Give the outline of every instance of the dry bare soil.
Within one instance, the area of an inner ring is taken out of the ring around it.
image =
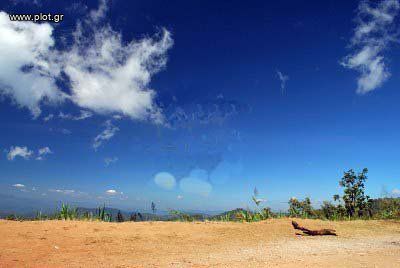
[[[337,230],[338,236],[314,237],[296,236],[289,219],[274,219],[263,222],[251,223],[197,222],[193,223],[171,222],[112,223],[73,221],[46,221],[28,222],[0,221],[0,267],[400,267],[400,221],[369,221],[329,222],[314,220],[298,220],[300,224],[312,228],[332,228]]]

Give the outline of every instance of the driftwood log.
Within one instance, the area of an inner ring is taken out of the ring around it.
[[[297,222],[293,221],[292,220],[292,225],[294,229],[299,230],[300,230],[304,233],[308,235],[314,236],[323,235],[328,235],[337,236],[336,231],[332,229],[328,229],[312,230],[306,228],[299,225]]]

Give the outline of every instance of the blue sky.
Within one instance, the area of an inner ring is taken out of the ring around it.
[[[399,4],[397,0],[388,0],[377,3],[361,1],[285,1],[281,3],[264,1],[232,1],[228,4],[222,1],[74,1],[0,1],[0,118],[2,129],[0,133],[0,194],[16,200],[23,198],[47,204],[63,201],[81,205],[93,206],[104,203],[126,209],[149,209],[153,200],[161,210],[173,209],[219,210],[250,206],[254,186],[267,201],[263,205],[278,209],[284,209],[289,198],[310,196],[316,206],[340,191],[338,182],[344,170],[369,168],[367,191],[373,197],[380,197],[384,188],[390,195],[399,195],[400,178],[398,149],[400,145],[399,108],[398,22]],[[65,14],[61,23],[10,22],[8,14],[35,13]]]

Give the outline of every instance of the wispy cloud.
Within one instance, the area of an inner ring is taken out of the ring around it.
[[[44,148],[40,148],[38,151],[38,157],[37,155],[36,160],[44,160],[45,156],[49,154],[52,154],[53,153],[50,149],[49,147],[42,147]]]
[[[100,134],[95,137],[93,144],[93,148],[96,150],[106,141],[111,139],[119,130],[119,128],[113,125],[111,120],[107,120],[105,123],[105,128]]]
[[[14,186],[12,187],[19,188],[25,188],[25,185],[18,183],[11,186]]]
[[[51,114],[47,115],[47,116],[43,118],[43,121],[47,122],[48,121],[52,120],[54,117],[54,115],[52,114]]]
[[[44,148],[40,148],[38,151],[39,156],[45,155],[47,154],[51,154],[52,152],[49,147],[42,147]]]
[[[400,7],[398,0],[385,0],[378,3],[366,1],[361,1],[358,8],[358,12],[356,20],[357,24],[351,42],[351,46],[355,51],[343,59],[341,63],[344,67],[358,71],[360,74],[357,81],[357,93],[362,94],[372,91],[381,86],[390,77],[390,72],[386,65],[383,53],[394,40],[395,42],[396,32],[394,22],[395,18],[398,14]]]
[[[69,135],[72,134],[72,131],[68,130],[70,129],[60,128],[49,128],[49,131],[53,132],[57,132],[61,133],[65,135]]]
[[[33,150],[28,149],[28,147],[24,146],[11,146],[9,150],[7,152],[7,159],[11,161],[12,159],[13,161],[16,157],[20,157],[23,158],[27,160],[33,157],[34,157],[35,154]],[[43,160],[46,155],[51,154],[52,154],[52,152],[48,146],[41,148],[37,151],[37,155],[36,160]]]
[[[177,107],[175,103],[164,110],[166,121],[166,125],[173,128],[180,127],[189,127],[193,125],[200,124],[204,125],[209,124],[220,124],[232,117],[241,113],[247,112],[251,109],[246,105],[244,105],[236,101],[225,99],[221,94],[215,99],[193,103],[188,103]]]
[[[109,165],[117,162],[118,160],[118,158],[116,157],[108,157],[104,159],[104,162],[106,166],[110,166]]]
[[[49,192],[58,193],[64,194],[67,195],[71,195],[75,193],[77,191],[70,189],[49,189]]]
[[[82,108],[101,114],[122,114],[136,120],[150,120],[156,123],[160,123],[164,120],[161,110],[154,101],[156,93],[153,89],[149,88],[152,76],[165,67],[167,60],[166,54],[173,44],[171,33],[164,29],[154,36],[128,42],[124,41],[120,33],[114,30],[105,20],[105,15],[108,11],[109,1],[101,0],[98,9],[90,12],[85,19],[78,21],[73,36],[73,44],[66,50],[57,50],[57,41],[52,34],[54,29],[53,25],[46,23],[16,22],[10,20],[7,13],[0,11],[0,35],[8,37],[0,40],[0,93],[11,98],[18,106],[28,108],[35,118],[41,114],[41,105],[48,103],[57,105],[67,100]],[[61,74],[65,74],[70,82],[70,94],[66,92],[57,86],[56,80],[62,78]]]
[[[281,91],[283,95],[284,94],[286,87],[286,83],[289,79],[289,76],[284,74],[278,70],[276,72],[279,80],[280,80]]]
[[[30,150],[25,146],[22,147],[18,146],[13,147],[13,145],[8,152],[7,157],[8,160],[13,160],[17,157],[20,157],[25,159],[29,159],[34,153],[34,152]]]
[[[79,115],[65,114],[62,112],[61,111],[58,115],[59,118],[64,119],[77,121],[82,120],[89,118],[93,116],[93,113],[89,111],[84,110],[80,110],[80,114]]]

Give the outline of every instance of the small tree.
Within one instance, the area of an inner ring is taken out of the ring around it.
[[[357,174],[351,169],[349,171],[345,172],[339,183],[340,187],[344,187],[344,192],[343,199],[347,215],[350,217],[361,216],[366,212],[370,211],[370,207],[371,201],[369,196],[365,195],[365,182],[367,179],[368,168],[364,168],[361,172]]]

